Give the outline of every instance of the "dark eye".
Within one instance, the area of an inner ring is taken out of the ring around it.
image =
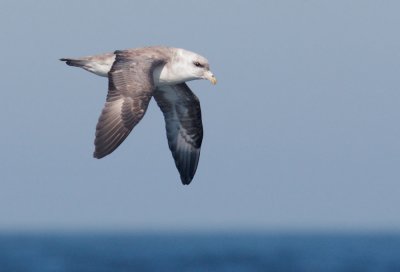
[[[200,62],[196,61],[192,63],[197,67],[203,67],[203,66]]]

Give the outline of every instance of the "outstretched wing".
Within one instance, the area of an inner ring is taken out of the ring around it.
[[[154,93],[156,101],[164,115],[169,146],[171,151],[181,178],[182,183],[186,185],[190,183],[194,176],[198,165],[203,134],[200,103],[196,96],[184,82],[180,84],[158,87]]]
[[[111,153],[121,144],[144,115],[146,111],[154,90],[153,77],[153,69],[165,61],[161,58],[150,57],[142,52],[140,52],[125,50],[127,51],[115,51],[116,59],[108,75],[109,81],[109,88],[106,102],[99,119],[96,129],[94,158],[101,158]]]

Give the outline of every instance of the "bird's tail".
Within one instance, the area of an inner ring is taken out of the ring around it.
[[[62,61],[66,62],[67,65],[71,66],[80,67],[84,67],[87,63],[89,61],[80,59],[65,58],[61,58],[60,61]]]
[[[115,55],[112,53],[107,53],[100,55],[83,57],[79,58],[61,58],[60,60],[64,62],[66,62],[67,65],[81,68],[102,77],[108,77],[108,73],[111,69],[112,66],[115,59]]]

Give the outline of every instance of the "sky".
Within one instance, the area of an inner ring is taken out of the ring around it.
[[[400,231],[400,91],[400,38],[398,34],[400,1],[326,1],[322,0],[276,1],[82,1],[2,1],[0,10],[1,87],[0,112],[0,230],[167,230],[395,230]],[[163,116],[153,100],[141,122],[115,152],[100,161],[92,157],[95,127],[107,93],[107,79],[66,65],[57,59],[64,57],[77,57],[149,45],[165,45],[187,49],[206,56],[219,82],[214,87],[208,81],[193,81],[188,84],[201,101],[204,131],[204,136],[199,166],[193,181],[188,187],[182,185],[167,144]]]

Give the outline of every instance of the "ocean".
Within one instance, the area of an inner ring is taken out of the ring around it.
[[[86,232],[77,233],[4,233],[0,234],[0,272],[90,272],[157,271],[205,271],[228,272],[257,271],[288,272],[311,272],[315,271],[332,272],[345,272],[400,271],[400,234],[310,233],[225,233],[221,232],[195,233],[93,233]]]

